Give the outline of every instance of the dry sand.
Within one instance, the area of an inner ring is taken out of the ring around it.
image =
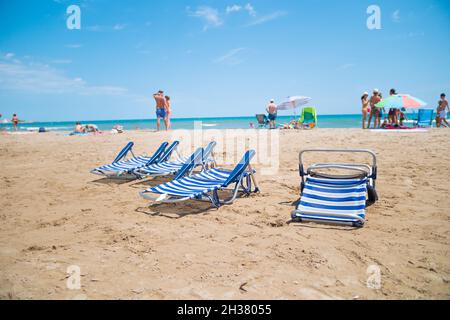
[[[159,143],[170,138],[170,134],[139,131],[115,135],[70,137],[55,133],[20,135],[0,135],[0,298],[5,299],[324,299],[395,299],[450,299],[450,152],[450,130],[432,130],[426,133],[381,133],[350,129],[319,129],[311,131],[280,131],[280,170],[276,176],[258,175],[262,193],[237,200],[233,205],[211,210],[206,203],[188,202],[184,204],[149,206],[148,202],[138,196],[138,191],[163,179],[120,183],[103,179],[88,172],[94,167],[109,162],[127,141],[134,140],[136,153],[155,150]],[[369,148],[377,152],[379,164],[378,194],[381,200],[367,209],[367,220],[364,228],[353,229],[311,224],[287,224],[299,192],[298,153],[301,149],[318,147]],[[67,289],[67,267],[78,265],[81,271],[81,290]],[[378,265],[381,271],[381,289],[372,289],[366,286],[369,265]]]

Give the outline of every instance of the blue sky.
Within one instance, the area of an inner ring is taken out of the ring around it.
[[[320,114],[358,113],[360,109],[359,97],[363,91],[379,88],[386,94],[392,86],[402,93],[410,93],[426,101],[434,108],[440,92],[450,92],[450,1],[394,0],[299,0],[155,1],[121,0],[0,0],[0,113],[9,119],[14,111],[24,120],[84,120],[154,118],[154,104],[150,94],[161,88],[172,97],[174,117],[204,117],[253,115],[262,111],[270,97],[280,102],[288,95],[305,95],[311,97]],[[81,30],[69,30],[66,26],[66,9],[71,3],[81,7]],[[377,4],[381,10],[381,30],[369,30],[366,25],[368,5]]]

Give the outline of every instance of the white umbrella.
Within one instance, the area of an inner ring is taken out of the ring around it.
[[[289,96],[286,101],[278,105],[277,108],[279,110],[285,110],[294,109],[300,106],[306,105],[307,104],[311,101],[311,97],[299,96]]]

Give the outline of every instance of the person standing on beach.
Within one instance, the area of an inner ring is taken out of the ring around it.
[[[366,127],[366,122],[367,114],[370,110],[369,106],[368,93],[369,92],[364,92],[361,98],[362,108],[362,129],[365,129]]]
[[[376,128],[380,128],[381,124],[381,120],[383,119],[385,110],[384,107],[377,107],[376,110],[375,114],[375,118],[374,127]],[[380,91],[378,95],[380,102],[382,101],[382,94]]]
[[[447,99],[446,101],[446,96],[443,92],[440,97],[440,99],[438,103],[437,116],[439,119],[440,120],[439,123],[441,126],[444,122],[447,127],[450,127],[450,125],[448,121],[447,120],[447,115],[449,112],[449,105]]]
[[[374,88],[373,93],[369,100],[370,108],[370,113],[367,128],[370,128],[372,117],[376,117],[377,107],[376,109],[375,105],[382,100],[380,99],[379,94],[379,90]],[[374,128],[376,124],[377,123],[374,123]]]
[[[267,107],[266,110],[268,114],[269,124],[269,128],[271,129],[275,129],[276,127],[276,121],[275,123],[277,116],[277,107],[272,98],[270,101],[270,102]]]
[[[153,94],[153,98],[155,99],[156,105],[157,128],[157,131],[161,130],[160,129],[160,122],[161,118],[163,118],[167,131],[166,112],[166,101],[163,90],[159,90],[157,93]]]
[[[15,115],[14,113],[11,121],[13,125],[14,131],[18,131],[18,126],[19,120],[16,114]]]
[[[388,116],[390,124],[394,124],[397,125],[398,123],[399,110],[395,108],[390,108],[388,114]],[[390,89],[390,96],[397,95],[397,94],[395,89]]]
[[[165,96],[166,104],[166,118],[164,119],[165,123],[167,129],[171,129],[171,122],[170,120],[172,112],[171,107],[171,103],[170,98],[169,96]]]

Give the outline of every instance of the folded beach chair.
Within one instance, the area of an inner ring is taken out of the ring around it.
[[[217,143],[212,140],[205,149],[201,148],[197,149],[189,158],[179,158],[174,161],[160,161],[157,163],[140,167],[133,171],[134,174],[140,178],[162,176],[173,175],[177,175],[182,168],[187,164],[189,164],[194,161],[193,167],[188,167],[191,171],[197,167],[202,165],[202,169],[216,166],[215,165],[215,160],[213,156],[213,150]],[[198,157],[194,155],[196,155],[201,151]],[[195,158],[193,159],[191,158],[195,156]]]
[[[264,114],[256,114],[256,118],[258,122],[258,126],[259,128],[267,126],[269,122],[268,117]]]
[[[295,222],[308,221],[350,225],[356,227],[363,227],[365,220],[365,210],[366,206],[374,203],[378,199],[375,187],[375,182],[377,175],[376,156],[372,151],[366,150],[350,150],[319,149],[315,150],[305,150],[299,153],[299,170],[301,178],[301,197],[297,207],[292,213],[292,220]],[[372,165],[360,163],[349,164],[347,163],[321,163],[311,165],[305,172],[303,162],[303,155],[306,153],[318,153],[316,152],[347,153],[368,153],[372,158]],[[330,173],[330,169],[340,173]]]
[[[210,201],[214,207],[218,208],[222,205],[231,204],[236,198],[239,192],[243,193],[248,195],[253,192],[260,192],[254,175],[256,171],[251,167],[250,162],[255,154],[255,150],[250,150],[245,153],[242,159],[233,170],[218,168],[209,169],[193,175],[181,177],[178,175],[170,182],[146,189],[139,193],[143,198],[157,202],[174,203],[189,200]],[[218,192],[224,190],[232,191],[230,197],[226,199],[220,199]],[[252,181],[254,185],[254,189],[252,191]]]
[[[415,124],[416,127],[432,127],[433,120],[433,116],[434,110],[430,109],[419,109],[418,114],[418,118]]]
[[[310,127],[314,128],[317,124],[318,122],[317,117],[317,113],[315,107],[304,107],[302,110],[302,114],[299,120],[299,124],[303,127]],[[310,125],[312,124],[313,126]]]
[[[136,169],[144,166],[153,164],[166,159],[174,152],[179,143],[177,140],[166,149],[168,143],[166,142],[162,143],[152,156],[148,156],[144,155],[136,157],[132,151],[133,142],[128,143],[126,147],[120,152],[111,164],[101,166],[91,170],[91,173],[105,176],[111,178],[127,178],[138,177],[132,172]],[[125,159],[128,153],[132,153],[133,157],[129,159]]]

